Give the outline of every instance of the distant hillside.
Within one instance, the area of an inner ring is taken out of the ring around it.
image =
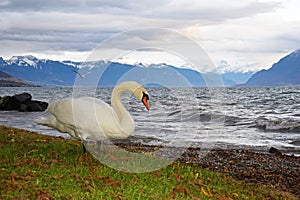
[[[245,85],[246,86],[281,86],[296,85],[300,85],[300,49],[299,49],[279,60],[279,62],[275,63],[270,69],[266,70],[262,70],[256,73],[249,79]]]
[[[243,84],[247,82],[251,77],[254,73],[255,72],[226,72],[222,74],[222,77],[226,78],[226,79],[234,81],[236,84],[233,85],[239,84]]]
[[[4,78],[3,79],[7,78],[11,78],[13,77],[8,74],[2,71],[0,71],[0,78]]]
[[[43,85],[41,86],[50,85],[60,85],[62,86],[73,85],[76,74],[71,71],[76,69],[76,68],[65,64],[61,62],[41,59],[38,59],[32,56],[15,56],[10,59],[3,62],[2,63],[0,59],[0,70],[1,70],[15,77],[20,79],[31,83],[35,85]]]
[[[165,84],[165,86],[182,86],[205,87],[207,82],[203,77],[207,79],[221,77],[217,75],[200,74],[200,72],[190,69],[176,67],[162,63],[163,64],[141,65],[132,65],[115,62],[98,61],[92,62],[78,62],[66,61],[62,62],[43,59],[38,59],[32,56],[13,56],[11,59],[7,60],[0,59],[0,70],[10,74],[18,78],[29,82],[36,85],[47,86],[73,86],[74,84],[80,86],[97,86],[111,87],[118,83],[118,81],[132,80],[149,85]],[[235,85],[235,82],[222,76],[225,87]],[[210,86],[222,86],[222,81],[208,80]],[[80,78],[74,71],[79,73],[84,76],[84,78]]]
[[[28,86],[32,86],[34,85],[25,82],[19,79],[13,77],[6,73],[2,71],[0,71],[0,87],[19,87]]]

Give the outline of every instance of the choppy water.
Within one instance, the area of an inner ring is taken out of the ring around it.
[[[287,153],[300,155],[300,87],[276,87],[272,88],[214,88],[210,89],[206,88],[147,88],[150,95],[150,102],[151,110],[148,112],[141,103],[128,94],[121,97],[122,101],[131,114],[134,118],[136,123],[136,129],[130,140],[147,144],[154,144],[178,146],[188,146],[208,148],[224,148],[249,149],[257,151],[266,151],[271,147],[275,147]],[[96,90],[89,88],[81,88],[73,91],[73,88],[0,88],[0,96],[9,95],[25,92],[31,93],[34,99],[50,102],[67,97],[78,96],[94,96],[110,103],[110,98],[111,88],[99,88]],[[46,114],[44,113],[25,113],[13,111],[0,111],[0,124],[57,136],[63,136],[68,137],[68,135],[58,132],[52,129],[35,124],[34,120]]]

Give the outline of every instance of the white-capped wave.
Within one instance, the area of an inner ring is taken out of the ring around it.
[[[274,131],[291,132],[295,132],[300,133],[300,122],[292,119],[277,119],[279,118],[272,119],[268,119],[264,117],[260,117],[255,120],[257,127],[263,129],[267,131]]]

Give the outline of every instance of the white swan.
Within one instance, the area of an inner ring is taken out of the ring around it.
[[[74,99],[70,98],[60,100],[50,104],[47,110],[49,114],[46,118],[38,120],[37,123],[43,125],[51,127],[58,130],[58,131],[67,133],[73,137],[84,141],[88,139],[99,141],[105,139],[124,139],[131,135],[135,128],[134,121],[129,113],[120,101],[121,94],[125,92],[131,92],[137,99],[141,100],[147,109],[148,111],[150,108],[148,102],[149,97],[146,89],[136,82],[123,82],[114,88],[111,95],[111,106],[101,100],[91,97],[83,97]]]

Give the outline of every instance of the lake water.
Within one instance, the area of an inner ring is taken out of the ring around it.
[[[300,155],[300,87],[233,88],[147,88],[150,95],[150,111],[146,111],[142,103],[127,93],[122,96],[122,101],[133,117],[136,123],[136,127],[135,131],[128,141],[154,145],[165,145],[174,146],[211,148],[234,149],[247,149],[258,151],[267,152],[270,147],[275,147],[285,153],[291,154]],[[32,88],[0,88],[0,96],[12,95],[24,92],[28,92],[33,95],[33,99],[51,102],[67,97],[92,96],[103,100],[109,103],[110,101],[111,88],[76,88],[76,89],[64,87],[36,87]],[[0,124],[24,129],[50,135],[68,137],[66,133],[60,133],[50,128],[38,125],[34,121],[47,113],[43,112],[28,113],[13,111],[0,111]]]

